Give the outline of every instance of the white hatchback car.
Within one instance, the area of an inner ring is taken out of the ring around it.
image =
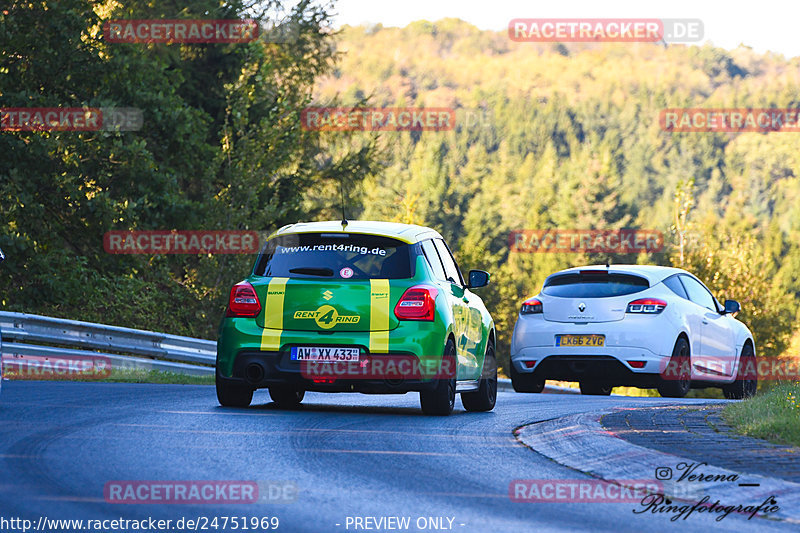
[[[546,278],[540,294],[523,302],[514,330],[511,347],[511,380],[516,392],[541,392],[547,379],[579,382],[582,394],[608,395],[614,386],[634,386],[642,388],[657,388],[663,397],[684,397],[691,388],[720,387],[728,399],[737,399],[752,396],[756,392],[757,378],[753,335],[745,325],[733,317],[740,307],[737,301],[727,300],[722,306],[700,280],[684,270],[668,267],[637,265],[576,267],[558,272]]]

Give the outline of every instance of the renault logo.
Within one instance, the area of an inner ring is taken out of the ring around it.
[[[585,311],[586,307],[585,303],[581,302],[578,306],[578,310],[582,313]]]

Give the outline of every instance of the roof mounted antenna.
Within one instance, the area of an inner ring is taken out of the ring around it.
[[[606,260],[606,264],[605,265],[607,269],[610,268],[610,259],[607,258]]]
[[[347,226],[348,222],[346,218],[345,209],[344,181],[343,175],[340,179],[340,185],[341,203],[342,219],[341,223],[343,228]]]

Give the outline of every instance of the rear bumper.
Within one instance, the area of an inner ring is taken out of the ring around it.
[[[551,355],[537,359],[517,358],[512,360],[515,369],[519,374],[534,376],[538,379],[578,382],[593,382],[606,384],[614,386],[633,386],[647,388],[655,387],[659,384],[660,373],[648,369],[634,369],[613,356],[607,355]],[[537,360],[534,368],[526,368],[524,361]]]
[[[425,368],[439,368],[448,331],[438,322],[405,322],[400,326],[388,332],[388,353],[370,353],[370,332],[317,332],[284,330],[278,332],[278,348],[266,349],[262,336],[266,330],[257,325],[253,319],[243,318],[224,319],[221,323],[217,348],[217,379],[248,385],[255,389],[283,385],[290,385],[310,391],[337,392],[394,393],[428,390],[436,385],[434,379],[396,379],[396,374],[391,375],[394,379],[376,379],[372,376],[358,376],[354,379],[348,377],[348,373],[336,373],[333,380],[312,379],[316,376],[304,373],[299,362],[291,360],[291,347],[296,346],[346,346],[359,348],[363,359],[398,357],[412,358]]]
[[[511,359],[516,371],[520,374],[536,374],[539,378],[568,381],[593,381],[622,386],[652,387],[657,385],[659,377],[669,360],[677,337],[681,330],[667,315],[642,317],[628,316],[618,321],[581,324],[546,321],[539,315],[519,315],[512,340]],[[556,336],[566,334],[599,334],[604,336],[604,346],[592,347],[556,346]]]
[[[290,359],[289,352],[254,352],[242,351],[236,355],[232,376],[223,376],[217,368],[217,379],[234,384],[248,386],[255,389],[289,385],[306,391],[329,392],[358,392],[372,394],[402,394],[407,392],[431,390],[436,384],[434,380],[406,379],[354,379],[346,377],[311,378],[304,374],[299,363]]]
[[[626,369],[633,373],[649,373],[658,374],[662,369],[667,356],[657,354],[646,348],[630,347],[599,347],[595,348],[583,347],[561,347],[547,346],[541,347],[534,346],[524,348],[510,356],[520,373],[529,372],[538,367],[549,358],[573,358],[589,360],[598,359],[612,359],[618,362]],[[636,361],[645,363],[642,368],[635,368],[627,362]],[[532,368],[526,368],[523,362],[536,361],[536,366]]]

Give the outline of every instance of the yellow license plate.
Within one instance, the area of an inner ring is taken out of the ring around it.
[[[556,335],[556,346],[572,346],[595,347],[600,347],[604,346],[604,335]]]

